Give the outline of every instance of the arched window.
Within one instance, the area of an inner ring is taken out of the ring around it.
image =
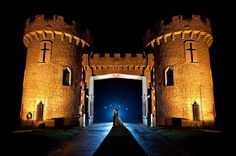
[[[62,80],[62,85],[69,86],[71,85],[71,72],[70,67],[69,69],[68,67],[64,69],[63,72],[63,80],[62,78],[63,82]]]
[[[169,68],[171,67],[167,67],[165,70],[165,76],[164,74],[165,78],[165,86],[173,86],[174,85],[173,70]]]
[[[42,121],[43,119],[43,104],[41,100],[37,105],[37,112],[36,117],[36,121]]]
[[[193,104],[192,103],[193,115],[193,120],[195,121],[199,121],[200,119],[200,110],[199,106],[195,100]]]

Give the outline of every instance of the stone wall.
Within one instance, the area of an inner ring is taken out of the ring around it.
[[[32,21],[28,20],[26,24],[24,39],[24,42],[27,48],[27,54],[23,88],[23,92],[21,113],[22,125],[27,127],[27,121],[26,114],[31,111],[32,115],[32,119],[34,122],[34,126],[38,126],[38,124],[45,123],[52,126],[52,120],[59,119],[63,119],[63,125],[72,125],[76,123],[76,116],[78,113],[78,109],[80,102],[80,81],[82,65],[82,47],[90,45],[73,34],[77,34],[77,27],[75,21],[71,25],[64,22],[64,18],[60,16],[56,16],[52,19],[45,19],[43,15],[41,15],[36,17],[36,19]],[[69,85],[62,85],[63,71],[68,68],[71,72],[71,79]],[[38,122],[36,121],[37,117],[37,106],[40,101],[43,103],[43,120]],[[43,48],[46,48],[45,55],[43,56]],[[42,63],[42,57],[44,56],[44,61]]]
[[[154,52],[154,62],[156,81],[155,79],[157,102],[157,123],[160,125],[173,125],[173,119],[185,120],[184,126],[192,126],[193,120],[193,111],[192,104],[196,101],[199,106],[200,124],[202,126],[214,126],[214,120],[215,116],[213,90],[211,70],[210,65],[209,50],[212,40],[211,30],[209,20],[202,21],[199,16],[193,15],[191,19],[183,19],[182,16],[174,16],[171,23],[166,24],[162,21],[159,28],[158,36],[146,44],[152,47]],[[165,69],[169,68],[173,70],[174,85],[169,86],[165,85]],[[191,58],[189,49],[190,42],[193,47],[193,56]],[[192,62],[190,60],[192,59],[197,59]]]

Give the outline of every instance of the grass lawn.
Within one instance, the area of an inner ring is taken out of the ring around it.
[[[152,131],[159,134],[170,142],[178,146],[184,151],[193,155],[205,156],[206,155],[217,155],[221,154],[226,153],[225,149],[224,149],[226,142],[225,137],[225,133],[220,131],[208,130],[199,129],[181,128],[158,127],[152,127],[154,128],[151,128]]]
[[[7,146],[9,154],[10,155],[14,153],[17,153],[17,155],[25,155],[23,156],[30,155],[47,155],[48,151],[52,150],[53,148],[62,143],[73,136],[77,135],[81,131],[82,127],[70,127],[72,128],[54,129],[40,129],[28,130],[14,131],[9,133],[8,136]]]

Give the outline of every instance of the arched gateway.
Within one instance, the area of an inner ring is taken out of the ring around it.
[[[152,87],[154,82],[152,73],[153,67],[153,57],[152,53],[147,56],[142,54],[138,54],[135,56],[131,56],[131,54],[126,54],[123,58],[118,53],[111,57],[110,54],[105,54],[104,57],[100,57],[99,54],[94,54],[93,57],[89,57],[87,53],[83,55],[83,60],[82,64],[83,68],[82,80],[83,86],[81,92],[81,98],[82,108],[87,109],[84,114],[88,114],[81,119],[81,123],[85,123],[89,125],[89,124],[93,123],[94,105],[94,80],[108,79],[113,78],[129,79],[140,80],[142,81],[142,112],[143,122],[146,126],[150,123],[155,126],[155,97],[154,88]],[[83,106],[88,103],[87,107]],[[80,114],[83,114],[83,109]],[[151,102],[147,99],[150,98]],[[151,107],[151,110],[147,109]],[[150,122],[147,121],[150,120]]]

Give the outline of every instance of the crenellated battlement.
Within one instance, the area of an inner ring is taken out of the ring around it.
[[[168,23],[166,23],[162,20],[157,27],[157,37],[153,39],[146,44],[147,47],[151,45],[153,47],[156,45],[161,45],[159,44],[165,43],[169,41],[173,41],[177,38],[186,39],[194,39],[201,40],[207,43],[208,46],[210,47],[212,43],[213,39],[212,35],[210,22],[207,18],[203,21],[199,15],[192,15],[192,18],[184,18],[183,15],[177,15],[179,16],[174,16],[172,17],[172,21]]]
[[[185,21],[190,22],[188,21],[195,22],[203,22],[201,23],[209,26],[209,27],[211,26],[210,22],[208,18],[202,18],[200,15],[192,14],[191,17],[185,17],[184,15],[180,15],[172,16],[172,18],[170,22],[167,22],[163,20],[160,22],[162,25],[167,25],[169,24],[180,23]]]
[[[78,35],[79,24],[74,20],[73,19],[70,23],[66,22],[63,16],[55,15],[54,15],[50,18],[42,14],[43,15],[36,15],[35,18],[29,18],[26,22],[25,29],[25,33],[27,33],[35,30],[44,29],[51,30],[64,31],[68,33],[75,34],[73,35]]]
[[[33,39],[39,40],[46,39],[54,40],[57,36],[58,37],[62,40],[60,41],[68,41],[70,43],[74,43],[82,47],[88,46],[89,48],[90,44],[85,41],[77,36],[72,35],[72,34],[60,31],[46,30],[37,30],[28,33],[24,35],[23,40],[24,43],[27,48],[28,46]]]
[[[43,14],[39,15],[37,15],[33,18],[28,18],[27,22],[25,23],[30,24],[34,22],[42,21],[46,21],[53,20],[51,21],[66,23],[66,22],[63,16],[58,15],[54,15],[51,17],[47,17]],[[72,20],[71,23],[76,24],[74,20]]]
[[[173,16],[171,22],[166,22],[163,20],[159,23],[158,28],[158,34],[161,35],[171,32],[180,31],[189,30],[193,29],[207,32],[211,34],[211,25],[209,19],[205,18],[204,19],[199,15],[194,15],[194,14],[190,17],[192,18],[186,18],[182,15]]]
[[[130,53],[126,53],[124,57],[121,57],[120,53],[115,53],[112,57],[111,54],[107,53],[103,56],[100,56],[100,54],[94,54],[93,57],[89,57],[89,55],[87,54],[83,54],[82,59],[82,65],[85,71],[92,71],[93,75],[101,75],[111,73],[113,72],[126,74],[137,75],[142,75],[151,71],[154,65],[154,58],[153,54],[149,54],[146,56],[140,53],[136,54],[136,56],[132,56]],[[148,85],[149,81],[147,81]]]
[[[159,45],[163,43],[165,43],[169,41],[175,41],[176,38],[180,38],[184,40],[185,39],[194,39],[201,40],[207,44],[210,47],[213,41],[213,38],[211,34],[203,31],[197,30],[185,30],[183,31],[177,31],[169,33],[167,33],[163,35],[157,37],[146,44],[146,47],[150,46],[155,47],[153,46]]]
[[[94,57],[89,57],[88,54],[83,54],[83,61],[82,63],[84,67],[89,66],[87,65],[94,66],[99,66],[103,67],[108,66],[121,66],[119,67],[128,66],[134,66],[132,67],[139,66],[143,66],[141,67],[149,66],[153,67],[153,54],[148,54],[148,55],[146,58],[143,54],[139,53],[134,56],[131,55],[131,53],[126,53],[124,57],[121,57],[120,53],[115,53],[112,57],[110,53],[105,53],[104,56],[101,56],[101,55],[97,53],[92,56]]]
[[[111,53],[105,53],[104,56],[100,55],[99,53],[95,53],[93,56],[93,58],[124,58],[124,59],[127,58],[137,58],[135,59],[139,58],[137,59],[143,59],[144,57],[142,53],[138,53],[132,56],[132,54],[130,53],[125,53],[125,56],[123,57],[121,57],[121,54],[119,53],[114,53],[114,55],[113,57]]]
[[[26,23],[25,32],[23,39],[25,46],[27,47],[33,39],[39,40],[46,39],[53,40],[57,37],[58,37],[63,41],[67,41],[71,43],[75,43],[77,45],[81,45],[82,47],[87,46],[91,46],[86,41],[79,36],[79,28],[78,23],[73,20],[72,20],[71,24],[69,24],[65,21],[63,16],[55,15],[54,15],[52,19],[50,18],[46,18],[45,15],[38,15],[33,19],[28,19]]]

